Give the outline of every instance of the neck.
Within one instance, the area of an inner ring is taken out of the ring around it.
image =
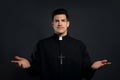
[[[67,35],[67,32],[63,33],[56,33],[59,37],[63,37]]]

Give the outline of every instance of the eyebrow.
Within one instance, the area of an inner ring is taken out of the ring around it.
[[[66,20],[67,22],[67,19],[62,19],[60,20],[65,21]],[[55,19],[55,21],[60,21],[57,19]]]

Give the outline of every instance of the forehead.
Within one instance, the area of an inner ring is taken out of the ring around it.
[[[59,15],[55,15],[54,18],[55,19],[67,19],[65,14],[57,14]]]

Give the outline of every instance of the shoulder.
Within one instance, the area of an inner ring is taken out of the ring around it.
[[[71,40],[75,43],[77,44],[85,47],[86,46],[84,42],[82,40],[78,39],[75,38],[70,36]]]
[[[52,36],[51,36],[49,37],[48,37],[38,40],[37,44],[47,43],[52,40]]]

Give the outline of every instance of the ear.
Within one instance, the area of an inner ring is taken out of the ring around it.
[[[70,23],[70,21],[67,22],[67,27],[69,27]]]
[[[53,20],[51,23],[52,27],[53,25]]]

